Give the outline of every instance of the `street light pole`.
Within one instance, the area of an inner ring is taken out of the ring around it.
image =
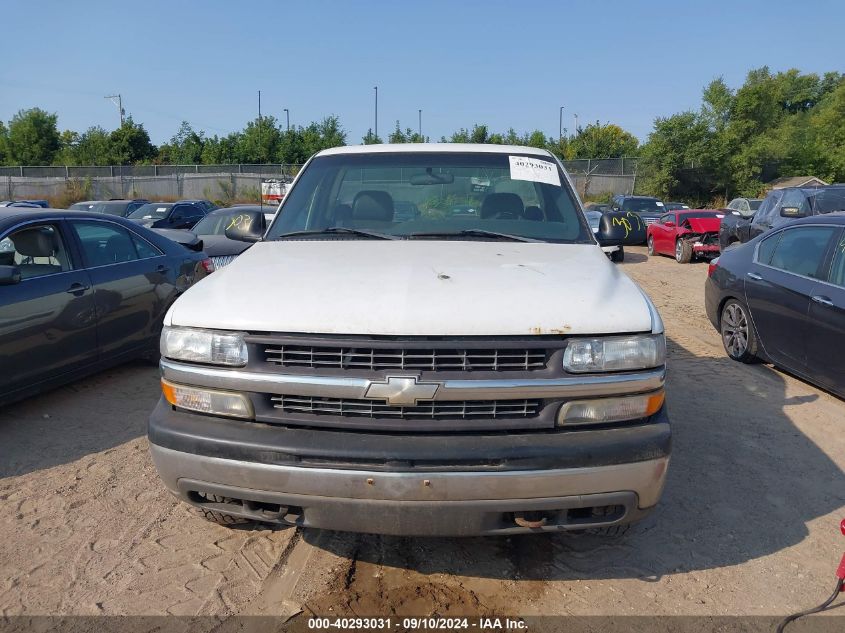
[[[560,106],[559,111],[559,144],[563,143],[562,142],[562,138],[563,130],[562,122],[564,106]]]
[[[378,133],[377,129],[378,121],[378,86],[374,86],[375,96],[375,108],[374,127],[374,131],[375,139],[378,139]]]
[[[419,129],[418,133],[420,138],[420,142],[423,142],[422,131],[422,122],[421,124],[422,116],[422,110],[420,109],[418,110],[419,120]]]
[[[290,128],[289,113],[289,109],[285,107],[284,111],[286,115],[286,131],[289,132]]]

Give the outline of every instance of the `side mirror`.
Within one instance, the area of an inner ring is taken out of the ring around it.
[[[807,216],[799,207],[782,207],[779,214],[783,217],[792,218],[799,218]]]
[[[669,220],[664,223],[664,226],[669,227],[674,227],[675,225],[674,221]]]
[[[0,285],[11,285],[19,283],[21,279],[21,273],[19,268],[14,265],[2,265],[0,268]]]
[[[637,213],[629,212],[607,212],[600,218],[599,229],[596,237],[602,246],[637,245],[645,243],[646,239],[646,226]]]
[[[232,216],[228,222],[225,231],[226,238],[234,240],[253,243],[259,241],[263,236],[265,225],[264,214],[256,211],[245,211]]]

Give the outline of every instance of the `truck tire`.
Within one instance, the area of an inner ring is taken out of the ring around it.
[[[675,255],[676,261],[682,264],[686,264],[691,262],[693,255],[693,248],[691,243],[686,240],[677,240],[676,242]]]
[[[235,516],[215,510],[201,507],[195,508],[203,518],[211,522],[224,526],[245,525],[253,523],[250,519]],[[216,503],[227,503],[230,499],[222,496],[207,494],[202,494],[208,501]]]
[[[624,261],[624,249],[621,245],[617,251],[610,252],[610,258],[612,262],[616,263],[620,263]]]
[[[759,361],[758,355],[759,344],[755,329],[750,317],[748,309],[743,303],[735,299],[730,299],[723,305],[720,315],[720,333],[725,351],[732,360],[749,364]]]

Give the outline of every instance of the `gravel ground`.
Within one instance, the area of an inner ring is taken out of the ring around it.
[[[703,311],[704,262],[682,266],[667,258],[647,258],[644,249],[629,249],[623,268],[650,294],[664,317],[669,343],[668,403],[674,431],[673,457],[663,502],[651,516],[620,539],[566,535],[479,539],[411,539],[285,529],[228,529],[208,523],[166,494],[151,463],[145,436],[146,417],[158,398],[157,370],[141,364],[128,365],[6,408],[0,414],[0,530],[0,615],[168,614],[225,616],[236,614],[302,615],[291,626],[305,630],[306,615],[624,615],[778,615],[816,604],[828,595],[843,544],[837,524],[845,514],[845,435],[841,432],[845,402],[766,365],[745,366],[729,361]]]

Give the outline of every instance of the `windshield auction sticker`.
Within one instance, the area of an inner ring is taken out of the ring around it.
[[[560,186],[560,181],[558,169],[554,163],[548,161],[520,156],[509,156],[510,166],[510,178],[513,180],[522,180],[545,183]]]

